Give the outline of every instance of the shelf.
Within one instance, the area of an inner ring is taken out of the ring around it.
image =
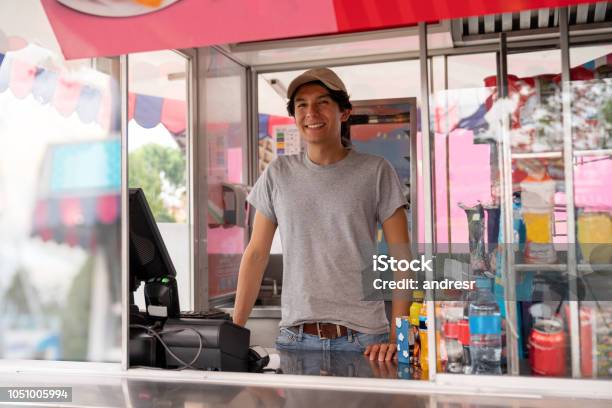
[[[522,152],[512,153],[511,156],[512,159],[530,159],[553,158],[563,158],[563,151],[550,151],[548,152]],[[593,156],[599,156],[612,155],[612,149],[589,149],[585,150],[574,150],[573,153],[574,157]]]
[[[562,151],[555,151],[553,152],[536,152],[516,153],[512,153],[511,156],[512,159],[529,159],[552,158],[560,158],[564,155]]]
[[[539,271],[562,272],[567,270],[567,264],[514,264],[514,270],[518,272],[529,271]]]
[[[514,270],[518,272],[531,271],[542,271],[559,272],[563,272],[567,270],[567,264],[514,264]],[[612,264],[577,264],[577,270],[581,272],[595,272],[608,271],[612,272]]]
[[[595,156],[608,155],[612,155],[612,149],[594,149],[592,150],[574,150],[574,156],[580,157],[583,156]]]
[[[606,272],[604,271],[612,272],[612,264],[578,264],[577,266],[577,270],[581,272]]]

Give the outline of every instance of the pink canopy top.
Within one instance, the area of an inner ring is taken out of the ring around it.
[[[311,0],[307,1],[249,0],[182,0],[153,13],[132,17],[100,17],[82,13],[62,5],[56,0],[41,0],[65,56],[69,59],[127,54],[133,52],[196,47],[223,44],[374,30],[414,25],[420,22],[432,22],[448,19],[511,12],[532,9],[560,7],[582,3],[595,3],[593,0],[505,0],[470,1],[439,0],[433,1],[407,0]]]

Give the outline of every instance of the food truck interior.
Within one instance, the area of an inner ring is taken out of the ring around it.
[[[563,194],[566,184],[562,136],[551,136],[552,128],[562,123],[561,111],[552,104],[560,102],[558,84],[564,67],[558,38],[559,10],[538,10],[530,14],[500,15],[438,22],[427,25],[427,87],[405,78],[423,78],[418,27],[353,34],[227,45],[204,50],[207,67],[207,118],[209,129],[206,162],[199,161],[192,177],[201,180],[204,173],[208,180],[207,225],[208,243],[207,270],[208,294],[191,289],[201,311],[213,306],[231,314],[240,252],[248,240],[248,215],[243,223],[226,222],[227,208],[245,208],[245,194],[233,194],[227,185],[250,187],[275,156],[299,153],[304,149],[292,120],[285,111],[286,87],[304,68],[329,65],[347,82],[355,108],[348,125],[353,148],[386,157],[397,171],[409,202],[409,226],[415,254],[426,240],[425,197],[431,195],[434,252],[438,258],[437,278],[489,276],[495,278],[495,291],[502,310],[505,339],[518,347],[503,351],[503,372],[530,375],[540,361],[529,361],[535,313],[544,313],[535,319],[559,317],[565,327],[564,344],[571,337],[569,299],[572,289],[566,270],[568,254],[568,213],[572,212],[578,224],[588,222],[598,204],[589,201],[582,192],[571,205]],[[610,48],[608,34],[598,34],[609,17],[591,13],[584,21],[577,9],[569,9],[571,79],[606,95]],[[257,302],[248,324],[252,343],[273,348],[279,320],[282,289],[282,249],[276,236]],[[529,193],[543,185],[529,183],[537,172],[543,173],[554,196],[544,230],[552,232],[542,248],[529,240],[540,229],[531,219]],[[605,122],[582,118],[595,126],[590,134],[576,132],[574,146],[580,157],[591,156],[607,160],[606,142],[599,139]],[[504,152],[494,120],[496,103],[504,95],[517,99],[510,126],[509,152]],[[576,292],[583,300],[604,301],[607,279],[592,273],[578,282]],[[430,158],[423,157],[420,126],[423,92],[427,92],[431,125]],[[512,262],[514,293],[510,295],[516,309],[506,313],[503,295],[505,262]],[[446,331],[454,332],[456,323],[438,312],[436,345],[439,351]],[[513,233],[519,246],[508,261],[501,261],[505,249],[503,234]],[[555,375],[571,376],[572,357],[566,352]],[[507,230],[501,208],[514,208],[514,226]],[[439,371],[446,371],[448,359],[441,350],[436,358]],[[430,187],[419,164],[428,162],[432,171]],[[214,247],[235,238],[236,252]],[[239,103],[240,109],[230,114],[220,107]],[[576,174],[592,160],[575,162]],[[379,252],[387,250],[379,227]],[[184,78],[187,73],[172,72],[167,78]],[[580,99],[584,92],[576,90],[576,98],[587,105],[592,102]],[[604,177],[605,164],[593,171]],[[601,194],[597,186],[590,186],[590,194]],[[138,84],[137,66],[133,68],[134,82]],[[147,61],[147,52],[133,57]],[[150,63],[154,65],[155,53],[150,53]],[[588,215],[578,215],[584,206]],[[504,82],[498,73],[507,72]],[[219,122],[228,121],[222,131]],[[452,345],[454,337],[445,340]]]

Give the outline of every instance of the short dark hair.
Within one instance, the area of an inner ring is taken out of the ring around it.
[[[295,96],[301,87],[308,84],[313,84],[320,85],[328,91],[331,99],[338,105],[341,111],[350,110],[352,106],[349,95],[345,92],[341,90],[333,90],[328,87],[321,81],[313,81],[302,85],[296,89],[296,91],[291,95],[287,105],[287,111],[291,117],[295,117]],[[347,121],[341,124],[341,139],[343,146],[347,147],[351,146],[350,137]]]

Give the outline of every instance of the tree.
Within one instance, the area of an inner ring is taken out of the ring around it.
[[[173,194],[178,189],[185,186],[186,180],[186,161],[180,149],[166,147],[151,143],[143,146],[129,154],[128,183],[130,188],[139,187],[143,189],[154,216],[157,222],[172,222],[176,221],[166,208],[162,199],[162,193]]]

